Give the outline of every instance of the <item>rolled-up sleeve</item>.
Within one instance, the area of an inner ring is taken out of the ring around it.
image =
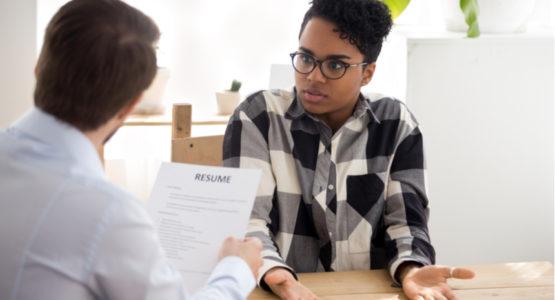
[[[426,185],[425,164],[423,148],[423,139],[419,127],[415,125],[405,129],[404,135],[396,149],[391,166],[386,199],[384,218],[386,229],[386,254],[391,277],[398,283],[395,275],[398,267],[405,262],[415,262],[422,265],[435,264],[435,252],[430,240],[427,224],[429,213]]]
[[[255,93],[244,101],[236,110],[229,122],[225,133],[223,149],[224,157],[224,166],[230,167],[258,169],[262,170],[262,177],[255,201],[248,227],[247,236],[259,238],[263,244],[263,264],[259,272],[258,284],[265,288],[265,284],[261,280],[267,271],[275,267],[281,267],[289,270],[294,274],[293,270],[285,264],[273,239],[273,235],[270,229],[272,222],[272,211],[276,189],[276,184],[271,165],[268,139],[269,117],[264,104],[263,93]]]

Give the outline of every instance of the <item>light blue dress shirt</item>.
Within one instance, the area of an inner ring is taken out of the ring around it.
[[[35,108],[13,125],[0,133],[0,299],[245,299],[255,286],[254,277],[245,261],[237,257],[227,257],[216,266],[205,288],[193,295],[186,294],[180,274],[170,266],[165,258],[152,222],[140,202],[130,195],[107,181],[99,158],[91,142],[78,130]]]

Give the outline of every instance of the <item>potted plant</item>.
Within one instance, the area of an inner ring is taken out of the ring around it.
[[[524,32],[528,21],[534,10],[535,4],[535,0],[442,0],[445,21],[447,29],[451,31],[460,31],[464,32],[469,24],[469,16],[466,11],[474,12],[473,17],[475,28],[468,29],[478,31],[478,23],[481,25],[479,30],[483,33],[490,33],[494,34],[501,33],[509,33]],[[459,6],[465,14],[464,16],[457,6]]]
[[[526,30],[526,24],[534,9],[536,0],[441,0],[447,29],[451,31],[466,31],[468,37],[478,37],[480,32],[487,33],[507,33],[522,32]],[[408,5],[411,0],[381,0],[390,8],[394,20]]]
[[[240,95],[239,91],[241,87],[242,83],[240,81],[233,79],[230,89],[222,92],[217,92],[216,95],[218,111],[218,114],[223,115],[228,115],[232,113],[240,102]]]
[[[478,5],[477,0],[441,0],[444,5],[444,12],[446,7],[445,2],[455,3],[455,5],[451,5],[457,12],[457,18],[464,15],[464,21],[461,17],[463,32],[465,28],[467,32],[467,36],[472,38],[480,36],[480,31],[478,23]],[[409,4],[411,0],[382,0],[388,7],[390,9],[393,19],[396,19],[405,9]],[[464,28],[465,22],[468,27]],[[448,29],[451,30],[451,28],[448,24]],[[447,22],[449,25],[448,18],[446,18]],[[457,7],[456,3],[458,3],[458,9]]]

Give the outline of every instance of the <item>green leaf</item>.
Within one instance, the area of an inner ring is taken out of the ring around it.
[[[239,81],[234,79],[231,86],[230,91],[234,92],[238,92],[240,90],[242,83]]]
[[[403,12],[410,2],[410,0],[382,0],[388,7],[390,9],[393,20],[394,20]]]
[[[479,37],[480,31],[478,21],[479,8],[477,0],[460,0],[460,7],[465,16],[465,21],[468,26],[467,37],[472,38]]]

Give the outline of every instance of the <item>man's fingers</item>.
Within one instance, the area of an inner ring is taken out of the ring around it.
[[[450,273],[452,278],[461,279],[470,279],[474,278],[475,274],[472,270],[464,268],[460,268],[456,267],[458,268],[452,268]]]

